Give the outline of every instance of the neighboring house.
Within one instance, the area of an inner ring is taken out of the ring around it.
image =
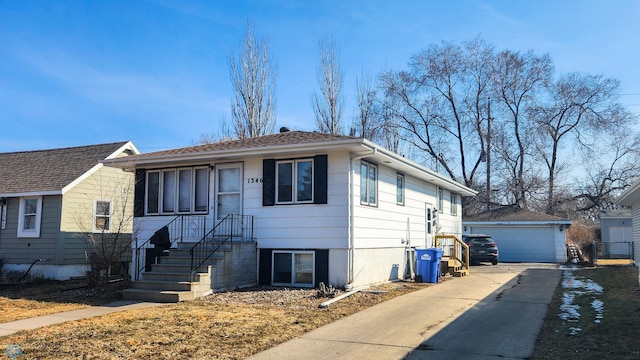
[[[142,245],[167,224],[190,223],[190,229],[199,228],[198,235],[184,236],[182,242],[196,242],[215,225],[231,213],[243,216],[242,230],[252,225],[252,235],[244,235],[244,241],[254,243],[253,266],[233,271],[253,275],[244,279],[245,284],[229,283],[223,285],[211,283],[211,289],[260,283],[281,286],[314,287],[322,283],[348,288],[398,279],[405,275],[411,247],[431,247],[436,229],[444,233],[461,236],[461,196],[475,196],[475,191],[362,138],[282,129],[278,134],[144,154],[132,157],[137,179],[135,222],[140,229],[137,240],[138,247]],[[106,161],[109,166],[120,166],[119,161]],[[151,271],[143,273],[142,278],[151,278]]]
[[[563,263],[567,262],[566,243],[566,230],[572,221],[558,217],[529,211],[516,207],[503,207],[470,216],[465,216],[463,220],[463,230],[464,234],[480,233],[490,235],[497,244],[499,251],[499,262],[530,262]]]
[[[633,251],[632,213],[630,208],[618,208],[620,209],[601,210],[600,215],[602,250],[602,258],[631,258]]]
[[[108,159],[117,158],[140,153],[131,142],[114,143],[46,150],[0,153],[0,261],[3,273],[20,275],[29,271],[29,275],[53,279],[63,280],[84,275],[89,268],[89,262],[92,252],[86,240],[88,234],[116,231],[117,217],[123,213],[116,210],[123,204],[132,203],[132,191],[129,199],[121,199],[122,186],[128,184],[133,188],[133,174],[104,166],[99,162]],[[120,230],[131,238],[131,223]],[[132,211],[132,205],[125,210]]]
[[[621,196],[617,199],[616,203],[619,205],[627,206],[631,207],[632,221],[633,256],[633,259],[640,259],[640,179],[629,188],[625,190]],[[637,265],[637,260],[636,261],[636,267]]]

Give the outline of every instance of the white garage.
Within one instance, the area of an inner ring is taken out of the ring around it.
[[[562,263],[567,261],[566,248],[566,230],[572,221],[549,215],[532,212],[512,207],[504,207],[463,218],[463,234],[486,234],[491,236],[498,246],[500,262],[529,262]]]

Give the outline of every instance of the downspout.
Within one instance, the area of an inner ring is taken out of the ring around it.
[[[371,152],[368,154],[351,157],[349,164],[349,177],[350,175],[349,184],[350,188],[349,193],[349,225],[348,248],[348,282],[345,287],[347,291],[351,290],[352,285],[354,278],[354,267],[353,269],[354,258],[355,220],[354,212],[355,210],[355,201],[356,195],[354,192],[354,162],[363,158],[377,154],[377,148],[370,148]]]

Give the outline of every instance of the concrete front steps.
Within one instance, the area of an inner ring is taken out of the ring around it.
[[[203,267],[199,268],[191,282],[191,258],[189,252],[194,243],[178,243],[177,248],[169,249],[168,255],[160,257],[158,264],[151,265],[151,269],[142,273],[141,279],[132,282],[132,288],[123,291],[123,298],[130,300],[170,303],[189,300],[208,295],[216,291],[220,291],[241,286],[249,286],[257,283],[256,275],[247,278],[246,274],[256,273],[257,267],[256,261],[257,257],[256,242],[246,241],[226,244],[216,251]]]

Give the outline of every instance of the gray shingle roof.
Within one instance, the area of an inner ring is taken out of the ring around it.
[[[9,194],[56,191],[61,190],[107,157],[126,144],[127,142],[113,143],[44,150],[4,153],[0,153],[0,194]]]
[[[523,221],[523,222],[532,221],[540,222],[543,221],[555,222],[564,221],[568,221],[568,219],[542,213],[533,212],[514,206],[507,206],[472,215],[464,216],[463,221],[466,222],[498,222],[502,221],[506,222]]]
[[[157,156],[190,154],[194,153],[257,148],[282,145],[321,143],[327,142],[349,140],[355,140],[359,138],[349,136],[321,133],[317,132],[295,131],[289,131],[280,133],[251,138],[218,142],[216,143],[161,151],[146,153],[133,156],[131,160],[157,157]]]

